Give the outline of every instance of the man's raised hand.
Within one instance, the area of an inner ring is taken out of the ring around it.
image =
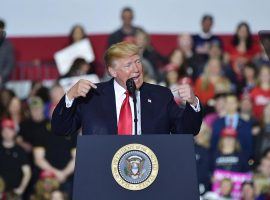
[[[91,89],[92,88],[96,89],[98,87],[95,84],[90,81],[84,79],[80,79],[75,85],[73,85],[71,89],[67,92],[67,96],[70,100],[81,96],[82,97],[86,97],[87,94]]]

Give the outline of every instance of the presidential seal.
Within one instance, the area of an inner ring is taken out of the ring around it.
[[[151,149],[146,146],[139,144],[130,144],[124,146],[117,151],[113,157],[111,167],[113,176],[116,182],[121,186],[126,189],[131,190],[141,190],[146,188],[153,183],[157,176],[159,167],[157,158]]]

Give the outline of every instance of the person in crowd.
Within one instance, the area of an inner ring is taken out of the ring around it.
[[[237,81],[241,81],[243,77],[242,76],[244,67],[246,63],[250,62],[257,52],[254,47],[254,43],[248,23],[244,22],[240,22],[237,26],[236,31],[232,39],[232,45],[228,50],[229,56],[230,54],[230,59],[232,67],[237,77]]]
[[[34,146],[36,145],[36,140],[43,138],[47,133],[49,129],[49,119],[46,118],[44,112],[44,108],[42,99],[39,97],[34,97],[36,96],[29,98],[29,103],[28,103],[30,111],[30,118],[22,122],[20,126],[20,129],[17,141],[19,144],[21,146],[28,152],[31,154]]]
[[[16,128],[17,131],[19,131],[20,125],[20,123],[27,119],[27,113],[28,111],[26,106],[23,106],[23,102],[17,97],[16,96],[11,99],[9,104],[8,107],[8,111],[7,115],[14,121]]]
[[[255,199],[255,195],[254,184],[252,181],[247,181],[243,182],[243,183],[241,187],[241,200],[253,200]]]
[[[110,46],[116,43],[123,41],[127,41],[134,42],[134,36],[136,32],[138,29],[138,27],[134,26],[132,22],[134,18],[134,13],[131,7],[124,7],[122,10],[121,14],[122,26],[110,35],[108,39],[108,45]]]
[[[248,94],[244,94],[240,97],[240,101],[239,112],[240,118],[248,122],[251,122],[253,127],[253,129],[257,129],[256,130],[252,130],[252,134],[255,135],[257,135],[259,133],[260,129],[259,125],[259,121],[254,117],[253,112],[253,105],[250,96]]]
[[[47,118],[51,119],[51,118],[53,111],[55,108],[57,104],[60,100],[64,94],[65,93],[63,88],[59,83],[55,83],[50,89],[50,100],[48,104],[46,104],[45,109],[45,114]]]
[[[171,63],[167,65],[164,70],[165,70],[165,78],[166,86],[172,90],[176,89],[177,87],[178,89],[179,84],[179,80],[178,67],[172,63]]]
[[[61,184],[60,187],[61,189],[70,194],[71,194],[72,188],[73,175],[75,164],[75,153],[76,137],[71,137],[63,138],[49,133],[43,141],[40,140],[34,148],[33,151],[35,164],[41,169],[39,170],[52,172],[55,176],[56,180]]]
[[[35,185],[35,192],[31,195],[30,200],[52,200],[51,196],[54,191],[59,190],[60,184],[53,173],[49,171],[43,171],[40,175],[38,180],[36,184]]]
[[[75,150],[76,140],[75,136],[71,137],[64,138],[55,136],[51,132],[50,120],[45,117],[44,110],[44,104],[41,98],[37,97],[32,97],[29,103],[31,118],[30,120],[26,121],[21,125],[21,129],[20,134],[24,143],[27,143],[32,149],[34,162],[35,166],[34,167],[33,182],[35,183],[37,180],[41,171],[49,171],[55,174],[56,179],[60,182],[62,187],[68,192],[70,192],[70,186],[72,183],[72,176],[74,168],[75,158]]]
[[[197,170],[198,180],[200,195],[203,195],[205,192],[210,190],[210,176],[211,178],[210,169],[210,161],[209,150],[210,144],[211,130],[210,128],[203,120],[199,134],[195,137],[195,148],[196,160]]]
[[[248,94],[243,94],[240,101],[239,117],[245,121],[251,124],[252,128],[252,136],[253,146],[252,150],[253,154],[252,157],[253,161],[251,162],[255,161],[256,163],[256,158],[258,155],[258,143],[260,139],[261,135],[260,137],[261,127],[259,121],[254,117],[252,107],[252,103],[251,99]],[[255,162],[254,164],[256,164]]]
[[[87,62],[85,59],[81,58],[76,58],[78,59],[75,59],[73,63],[70,68],[70,69],[66,74],[59,78],[63,78],[77,76],[86,75],[92,73],[93,73],[93,69],[91,65],[88,63]]]
[[[230,93],[226,95],[226,102],[225,106],[226,110],[226,114],[225,116],[221,118],[216,120],[213,125],[213,130],[211,140],[211,151],[214,152],[217,150],[217,144],[220,137],[221,130],[225,128],[225,127],[229,127],[234,128],[237,132],[237,138],[243,148],[243,153],[245,153],[246,157],[249,158],[253,155],[252,152],[253,147],[252,144],[252,124],[248,122],[245,121],[239,117],[238,106],[239,108],[239,103],[238,99],[236,95],[232,93]]]
[[[155,49],[151,44],[150,37],[146,31],[140,28],[138,28],[135,33],[134,40],[135,40],[135,44],[140,48],[140,54],[142,59],[142,63],[144,68],[144,70],[148,75],[151,78],[159,82],[161,81],[161,76],[160,71],[159,71],[162,65],[167,62],[167,59],[158,52]]]
[[[63,77],[67,77],[77,75],[77,73],[81,73],[84,74],[88,73],[92,73],[97,72],[95,73],[103,74],[103,65],[95,60],[90,63],[87,63],[84,58],[82,58],[78,57],[78,58],[74,60],[72,65],[70,68],[69,72],[66,73],[68,74],[63,75]],[[87,35],[85,28],[81,25],[79,24],[77,24],[72,27],[72,28],[69,35],[69,42],[67,46],[69,46],[84,39],[86,39],[90,40],[90,39]],[[90,48],[94,48],[91,46],[91,42],[90,44]],[[60,79],[62,77],[61,75]],[[86,64],[83,63],[85,62]]]
[[[177,36],[177,48],[181,50],[183,53],[186,61],[187,69],[188,69],[187,74],[191,75],[191,76],[194,82],[197,79],[203,71],[203,69],[208,59],[209,58],[205,58],[205,56],[201,56],[201,55],[194,52],[194,48],[193,46],[194,42],[193,41],[193,37],[188,33],[184,33]]]
[[[33,81],[31,87],[31,89],[28,96],[27,101],[33,97],[36,97],[37,96],[41,98],[43,102],[48,103],[50,99],[48,86],[47,88],[45,85],[41,82],[43,81]]]
[[[270,66],[269,54],[268,56],[267,53],[262,43],[265,41],[261,41],[260,44],[260,51],[253,57],[252,62],[256,67],[257,70],[259,70],[261,66],[266,65]],[[266,40],[265,42],[267,42]]]
[[[257,70],[254,64],[249,62],[250,63],[246,63],[243,70],[243,78],[242,83],[241,81],[239,85],[238,83],[238,89],[239,93],[243,93],[245,94],[250,92],[256,85],[257,79]]]
[[[213,125],[216,120],[221,118],[225,116],[226,115],[226,111],[225,107],[226,103],[226,93],[219,93],[214,96],[213,100],[209,101],[208,106],[209,106],[213,107],[213,111],[209,111],[209,113],[205,115],[204,120],[207,124],[210,129],[212,130]]]
[[[257,174],[254,174],[253,178],[255,194],[255,200],[267,200],[269,199],[270,183],[269,178],[259,173],[255,173]]]
[[[15,138],[17,133],[14,122],[10,119],[3,119],[1,123],[1,134],[2,140],[0,146],[0,176],[3,177],[5,184],[5,192],[9,195],[15,194],[17,196],[21,196],[24,194],[26,187],[27,187],[31,177],[31,170],[28,158],[26,152],[20,147],[16,143]]]
[[[184,54],[186,58],[187,59],[192,58],[194,54],[193,47],[193,40],[192,36],[188,33],[182,33],[184,34],[179,34],[177,38],[177,48],[179,48]]]
[[[201,26],[202,30],[201,33],[195,35],[194,38],[194,48],[196,53],[199,54],[203,55],[207,57],[209,52],[209,48],[212,43],[217,43],[221,44],[221,40],[215,34],[214,36],[212,32],[212,28],[214,21],[214,20],[213,16],[207,14],[203,16],[201,20]]]
[[[210,60],[209,60],[206,66],[202,75],[196,80],[194,89],[196,94],[201,100],[202,104],[206,106],[208,105],[208,101],[214,98],[215,94],[219,93],[230,92],[231,87],[228,79],[222,75],[220,59],[212,59]]]
[[[70,32],[69,37],[69,45],[70,45],[79,41],[87,37],[86,33],[82,25],[77,24],[73,26]]]
[[[233,181],[229,178],[223,178],[220,182],[220,187],[219,191],[214,191],[216,192],[210,191],[206,192],[202,197],[202,200],[233,200],[232,195],[233,185]]]
[[[4,86],[4,85],[9,79],[12,71],[15,65],[15,59],[13,47],[10,41],[6,39],[4,39],[4,40],[0,46],[0,84],[0,88]],[[0,32],[5,30],[5,26],[6,26],[4,21],[0,19]]]
[[[260,161],[260,163],[257,168],[257,171],[261,174],[269,179],[270,177],[270,148],[267,148],[262,154]]]
[[[164,71],[165,70],[172,68],[176,68],[178,74],[179,80],[184,78],[187,77],[187,78],[191,77],[191,70],[187,64],[185,56],[183,52],[183,51],[178,48],[177,48],[173,50],[169,57],[169,63],[164,67]]]
[[[261,153],[270,148],[270,103],[268,103],[265,107],[263,113],[263,115],[261,127],[261,131],[257,138],[256,137],[255,146],[255,157],[258,158],[261,154]]]
[[[261,120],[263,112],[264,107],[270,102],[270,66],[265,65],[261,67],[258,76],[258,85],[251,90],[250,94],[253,104],[253,108],[254,116],[259,120]]]
[[[211,43],[209,47],[208,60],[211,59],[219,59],[221,63],[221,70],[223,75],[228,78],[233,85],[235,89],[234,90],[236,89],[237,82],[236,75],[232,69],[230,62],[229,54],[226,52],[224,52],[220,43]]]
[[[212,164],[211,165],[211,170],[212,172],[218,169],[237,172],[245,172],[249,171],[248,161],[246,157],[242,152],[240,144],[238,140],[237,139],[237,134],[238,134],[234,128],[230,127],[227,127],[221,130],[218,146],[218,150],[213,154]]]
[[[9,104],[10,104],[11,99],[16,96],[14,92],[11,90],[4,88],[0,88],[0,119],[4,119],[3,118],[8,116],[8,109],[7,109]]]
[[[232,198],[233,182],[232,180],[228,178],[225,178],[221,180],[220,187],[219,195],[222,200],[231,200],[234,198]]]

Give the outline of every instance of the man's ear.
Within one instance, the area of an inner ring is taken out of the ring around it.
[[[108,70],[109,74],[113,77],[115,78],[117,74],[114,68],[110,66],[109,65]]]

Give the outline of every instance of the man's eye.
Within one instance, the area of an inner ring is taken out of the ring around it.
[[[128,64],[124,66],[125,68],[129,68],[131,65],[132,64]]]
[[[141,60],[136,60],[136,63],[139,64],[141,63]]]

